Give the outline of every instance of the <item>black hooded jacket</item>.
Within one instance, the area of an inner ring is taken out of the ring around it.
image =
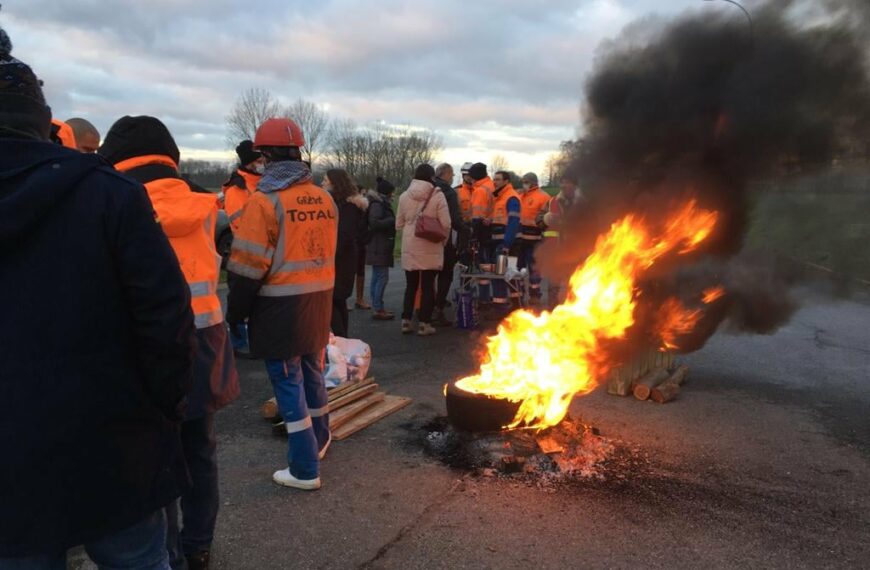
[[[188,289],[173,251],[157,223],[143,186],[117,173],[98,156],[81,154],[47,142],[0,138],[0,295],[3,318],[0,339],[0,557],[59,551],[127,527],[174,500],[187,483],[178,431],[183,399],[191,380],[194,343],[194,326]]]

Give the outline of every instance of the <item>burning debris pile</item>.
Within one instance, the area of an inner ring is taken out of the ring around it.
[[[585,137],[577,143],[568,175],[580,181],[586,198],[571,214],[558,244],[543,247],[541,263],[548,278],[569,282],[567,300],[550,312],[514,311],[487,342],[478,374],[457,381],[450,390],[514,404],[516,412],[502,427],[549,428],[564,420],[573,397],[589,393],[613,371],[649,347],[683,354],[700,349],[726,320],[732,329],[770,334],[789,319],[795,308],[788,293],[789,281],[770,264],[753,263],[740,254],[747,221],[750,183],[788,170],[829,164],[852,139],[870,134],[870,87],[866,67],[866,46],[860,30],[846,15],[833,10],[801,27],[790,12],[800,3],[785,1],[764,3],[755,14],[754,32],[730,13],[692,13],[657,30],[631,26],[624,38],[604,48],[587,83]],[[837,6],[839,2],[824,2],[818,8]]]
[[[540,431],[532,430],[507,430],[475,435],[454,429],[445,418],[438,418],[426,426],[424,448],[426,452],[452,467],[464,470],[486,477],[507,476],[524,478],[530,481],[602,480],[607,476],[608,467],[618,452],[618,446],[600,434],[597,429],[567,416],[557,426]]]

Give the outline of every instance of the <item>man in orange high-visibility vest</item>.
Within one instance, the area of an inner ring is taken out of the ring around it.
[[[228,270],[231,276],[227,318],[233,328],[248,319],[250,348],[253,355],[264,360],[288,435],[287,468],[275,472],[272,479],[280,485],[305,490],[320,489],[319,463],[330,444],[328,402],[322,368],[324,351],[328,343],[332,310],[338,226],[338,210],[330,194],[313,183],[309,167],[303,162],[300,148],[305,144],[302,131],[292,119],[268,119],[257,131],[254,142],[256,148],[266,158],[266,168],[255,193],[244,208],[234,239]]]
[[[543,237],[543,222],[538,222],[539,216],[543,216],[547,211],[551,197],[539,187],[538,178],[535,173],[529,172],[522,177],[523,190],[521,194],[520,267],[528,269],[530,278],[530,288],[529,295],[531,304],[539,304],[541,297],[541,276],[536,266],[535,259],[535,251],[542,241]]]
[[[161,226],[175,252],[189,288],[198,344],[194,364],[194,380],[181,428],[184,456],[194,485],[182,495],[183,529],[178,523],[178,512],[174,503],[166,508],[168,525],[167,546],[173,567],[207,568],[219,506],[219,501],[214,414],[239,396],[238,377],[217,291],[221,261],[214,242],[214,233],[218,212],[217,198],[214,194],[193,192],[191,186],[178,175],[179,150],[166,126],[153,116],[127,117],[118,120],[111,128],[98,152],[120,171],[144,184]]]

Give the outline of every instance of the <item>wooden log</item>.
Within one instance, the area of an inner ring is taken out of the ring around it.
[[[263,418],[270,421],[275,419],[279,414],[279,410],[275,396],[265,402],[261,407],[261,414]]]
[[[676,398],[679,394],[681,390],[680,386],[684,383],[688,375],[688,366],[684,365],[678,368],[668,379],[652,390],[650,397],[656,402],[662,404],[670,401]]]
[[[338,429],[332,432],[333,439],[338,440],[342,440],[359,431],[367,427],[405,407],[411,403],[411,399],[394,396],[386,396],[383,402],[372,407],[355,417],[349,422]]]
[[[335,430],[343,426],[356,416],[363,412],[372,406],[380,403],[384,401],[386,394],[382,392],[377,392],[342,408],[334,413],[330,413],[329,426],[331,430]]]
[[[676,398],[679,394],[681,390],[680,386],[677,384],[662,384],[654,389],[651,395],[652,400],[660,404],[668,402]]]
[[[655,368],[642,377],[633,385],[632,390],[635,397],[639,400],[643,401],[647,400],[650,396],[652,389],[666,381],[669,377],[668,371],[663,368]]]

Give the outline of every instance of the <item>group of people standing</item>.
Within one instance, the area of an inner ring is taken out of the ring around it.
[[[302,157],[305,135],[294,121],[275,117],[260,125],[253,140],[238,145],[240,165],[225,188],[225,206],[235,238],[227,266],[229,291],[225,315],[218,294],[221,261],[214,244],[219,198],[182,179],[178,170],[180,152],[168,128],[155,116],[121,117],[102,140],[90,123],[54,121],[39,80],[28,65],[12,57],[9,38],[0,28],[0,292],[11,327],[0,327],[0,450],[6,463],[0,473],[0,569],[64,569],[66,548],[81,544],[101,568],[207,569],[219,506],[214,415],[240,395],[233,349],[247,343],[250,355],[264,361],[288,435],[286,467],[273,473],[275,483],[305,491],[321,488],[320,465],[331,443],[328,400],[323,377],[324,353],[331,332],[348,333],[347,301],[359,276],[360,258],[372,267],[371,292],[374,319],[394,319],[383,303],[398,232],[402,232],[401,264],[407,278],[401,332],[411,333],[416,313],[418,335],[429,336],[442,321],[455,265],[476,241],[491,254],[512,247],[525,214],[504,172],[490,182],[482,163],[463,171],[464,186],[454,190],[451,165],[420,165],[393,210],[394,185],[380,178],[374,191],[363,192],[343,169],[329,170],[319,187]],[[414,228],[422,215],[446,230],[443,240],[422,238]],[[534,215],[537,232],[554,221],[552,210]]]

